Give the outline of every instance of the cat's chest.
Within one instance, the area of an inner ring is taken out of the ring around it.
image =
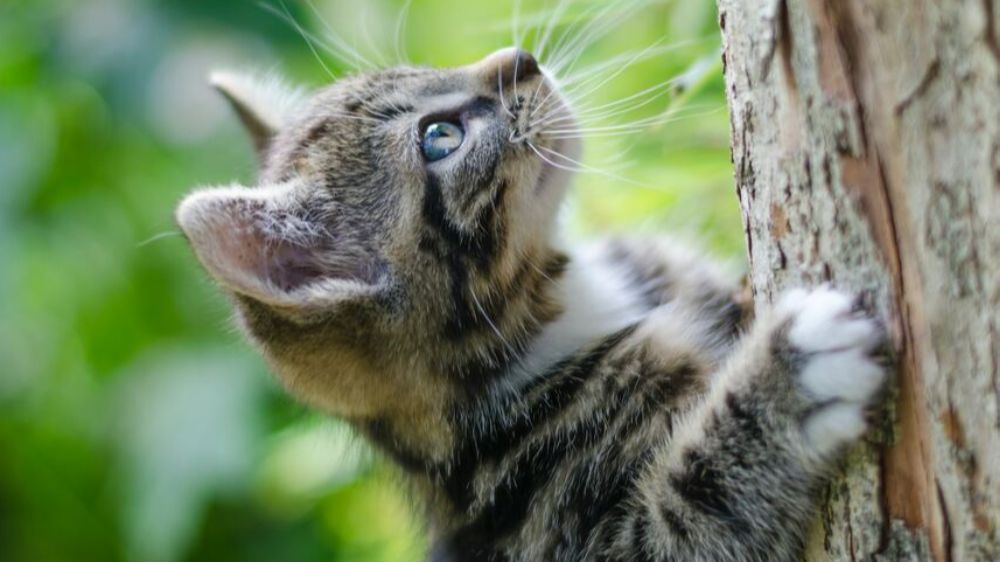
[[[464,560],[584,560],[597,543],[611,540],[626,521],[627,508],[640,492],[641,475],[669,440],[674,413],[667,386],[678,388],[685,382],[657,377],[627,377],[627,367],[618,371],[623,376],[598,381],[574,392],[577,403],[555,417],[543,421],[511,451],[480,470],[471,486],[478,491],[460,526],[442,538],[433,551],[432,561]]]

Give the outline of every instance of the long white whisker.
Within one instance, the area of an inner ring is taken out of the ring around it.
[[[394,43],[394,48],[399,64],[409,64],[410,62],[404,43],[405,39],[405,28],[408,22],[409,14],[413,0],[405,0],[404,4],[397,18]]]
[[[542,30],[537,31],[534,38],[537,44],[533,46],[536,58],[540,61],[545,60],[547,56],[546,51],[552,33],[564,14],[569,5],[569,0],[560,0],[555,9],[549,13],[548,17],[544,21]],[[540,81],[531,96],[531,102],[533,107],[539,107],[544,104],[545,100],[536,105],[534,102],[537,98],[544,81]],[[565,37],[565,34],[559,38],[560,44]],[[558,70],[554,69],[553,75],[558,75]],[[571,27],[575,27],[578,22],[573,22]]]
[[[512,75],[513,85],[513,96],[514,104],[518,104],[518,81],[519,65],[521,61],[521,57],[515,52],[514,67]]]
[[[616,67],[627,61],[634,63],[668,53],[706,40],[698,40],[682,41],[666,45],[659,46],[663,41],[658,41],[647,47],[626,52],[599,63],[590,66],[572,75],[564,77],[561,81],[561,85],[566,88],[571,85],[580,86],[591,79],[596,74],[600,74],[610,68]]]
[[[611,18],[610,22],[606,21],[602,27],[594,23],[605,20],[609,13],[623,3],[623,2],[611,2],[605,5],[603,9],[588,9],[582,17],[565,31],[553,51],[551,68],[554,75],[566,75],[568,70],[576,64],[575,58],[587,47],[612,28],[620,21],[631,14],[634,10],[622,10],[624,15],[620,13],[618,18]],[[550,91],[546,98],[542,100],[541,105],[556,92]],[[586,22],[579,31],[577,31],[579,22]],[[537,88],[531,100],[536,99],[538,92]],[[572,39],[567,42],[567,37]]]
[[[182,232],[174,230],[175,231],[168,231],[164,232],[151,236],[151,237],[136,244],[136,248],[141,248],[163,239],[179,236],[183,236]]]
[[[593,73],[593,68],[585,72],[594,75],[573,87],[564,89],[562,92],[558,92],[554,89],[539,103],[545,103],[549,97],[559,93],[569,98],[583,98],[595,91],[640,60],[654,56],[659,48],[655,47],[660,41],[646,48],[632,54],[628,53],[612,60],[614,66],[618,66],[617,70],[606,77],[598,83],[582,93],[579,92],[586,85],[601,78],[600,73]],[[662,47],[664,49],[669,50],[676,47],[676,45]],[[621,64],[621,60],[626,60],[625,64]],[[603,72],[603,67],[599,69]],[[570,84],[574,79],[570,79]],[[604,65],[597,65],[601,67]]]
[[[582,93],[575,91],[568,95],[579,97],[584,97],[594,92],[618,76],[646,55],[645,53],[650,49],[648,47],[647,49],[635,55],[629,60],[607,76],[602,80]]]
[[[629,135],[646,130],[650,128],[686,119],[717,113],[721,108],[703,112],[684,115],[677,115],[673,112],[644,119],[621,125],[583,129],[572,128],[560,130],[545,130],[546,137],[556,139],[605,137]]]
[[[312,46],[317,46],[333,58],[344,62],[350,65],[356,70],[360,70],[360,66],[356,60],[353,61],[349,58],[350,54],[342,51],[339,51],[329,44],[328,39],[319,38],[314,34],[304,29],[298,24],[296,19],[289,13],[284,13],[272,6],[262,1],[260,4],[265,10],[278,17],[283,21],[295,27],[302,37]]]
[[[262,8],[286,22],[288,24],[293,26],[305,42],[308,48],[316,60],[332,80],[336,79],[335,73],[331,70],[317,50],[313,42],[309,33],[305,31],[291,13],[283,0],[278,0],[281,6],[281,13],[274,6],[267,4],[263,1],[259,3]]]
[[[623,131],[634,132],[641,131],[650,126],[666,120],[661,116],[657,116],[648,120],[642,120],[625,125],[616,125],[603,127],[581,128],[572,128],[549,130],[545,131],[546,136],[553,137],[564,135],[578,136],[582,137],[591,136],[597,133]]]
[[[610,2],[589,21],[586,26],[558,51],[553,54],[553,67],[559,69],[560,74],[566,74],[576,63],[579,54],[601,37],[620,23],[635,13],[641,2],[631,7],[624,7],[615,15],[609,15],[626,2],[620,1],[618,2]]]
[[[326,29],[328,40],[344,54],[351,57],[356,61],[354,65],[356,69],[360,70],[358,63],[370,69],[378,67],[371,60],[365,57],[355,48],[345,42],[326,20],[320,11],[312,0],[304,0],[319,20],[322,26]]]
[[[507,349],[512,354],[516,353],[515,349],[509,342],[496,325],[490,316],[486,312],[471,286],[469,288],[469,292],[475,305],[479,312],[489,325],[500,341]]]
[[[540,59],[545,56],[546,49],[551,36],[557,24],[562,17],[569,5],[569,0],[560,0],[547,22],[536,49],[536,56]]]
[[[664,40],[660,40],[645,48],[632,53],[626,53],[615,58],[610,61],[603,63],[584,71],[584,74],[591,74],[591,77],[569,88],[565,88],[562,94],[570,98],[581,98],[595,91],[616,77],[637,62],[655,55],[661,50],[665,52],[680,47],[683,43],[659,47]],[[616,70],[595,85],[581,94],[579,91],[595,80],[599,80],[604,66],[619,66]],[[540,103],[544,103],[550,97],[558,93],[556,89],[552,89]],[[571,78],[564,82],[564,86],[577,79]],[[624,60],[626,64],[620,64]]]
[[[531,149],[544,161],[553,166],[567,171],[593,173],[634,185],[644,185],[635,181],[601,169],[586,165],[559,152],[545,147],[538,147],[528,141],[527,145]],[[544,151],[571,164],[567,165],[560,164],[543,155],[541,151]]]
[[[371,3],[365,3],[361,16],[361,31],[364,39],[372,56],[376,58],[380,68],[390,67],[388,59],[384,52],[376,43],[373,38],[369,24],[370,9]]]
[[[617,4],[616,2],[611,2],[602,9],[596,8],[593,5],[586,10],[580,19],[575,22],[567,29],[563,32],[551,53],[552,67],[562,74],[563,72],[562,54],[567,44],[572,44],[578,41],[587,34],[589,30],[601,16],[609,12],[609,10]],[[598,2],[597,6],[601,6]]]
[[[519,48],[523,46],[523,38],[520,21],[521,0],[514,0],[512,10],[511,37],[513,46]]]
[[[525,144],[542,160],[548,164],[556,168],[572,172],[580,172],[587,171],[581,168],[566,166],[555,162],[543,155],[530,141]]]
[[[576,112],[572,115],[557,114],[553,116],[544,116],[530,123],[530,127],[550,126],[568,121],[572,121],[579,125],[584,125],[635,111],[652,103],[671,92],[678,79],[676,77],[621,99]],[[633,104],[633,100],[639,100]],[[641,99],[647,95],[646,99]]]

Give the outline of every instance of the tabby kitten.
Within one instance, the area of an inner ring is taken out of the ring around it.
[[[587,248],[566,247],[558,239],[556,215],[572,175],[557,155],[574,158],[580,148],[537,118],[573,123],[570,107],[530,54],[507,48],[469,66],[451,69],[404,67],[347,77],[309,96],[245,76],[219,73],[214,79],[250,132],[261,162],[258,185],[199,189],[181,203],[176,217],[202,264],[232,298],[241,325],[288,390],[300,400],[347,421],[396,462],[423,501],[432,542],[432,561],[779,561],[799,559],[816,492],[837,452],[865,431],[864,409],[881,387],[885,374],[870,356],[883,337],[877,323],[857,310],[850,297],[829,288],[790,292],[742,333],[746,315],[735,284],[694,251],[664,240],[613,240]]]

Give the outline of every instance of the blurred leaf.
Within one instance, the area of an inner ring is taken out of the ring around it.
[[[261,378],[249,375],[255,371],[244,356],[223,354],[214,351],[205,353],[156,354],[137,363],[124,378],[113,429],[118,434],[129,502],[121,517],[133,559],[154,562],[178,560],[196,531],[205,505],[214,495],[238,493],[247,486],[258,446]]]

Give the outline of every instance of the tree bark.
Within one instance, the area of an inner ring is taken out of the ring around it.
[[[887,415],[867,442],[852,451],[841,475],[825,491],[822,509],[809,543],[808,561],[872,560],[1000,561],[1000,202],[1000,0],[717,0],[725,47],[723,55],[732,128],[732,155],[748,246],[751,285],[757,302],[771,301],[785,287],[825,283],[861,292],[884,318],[897,353],[898,372]]]

